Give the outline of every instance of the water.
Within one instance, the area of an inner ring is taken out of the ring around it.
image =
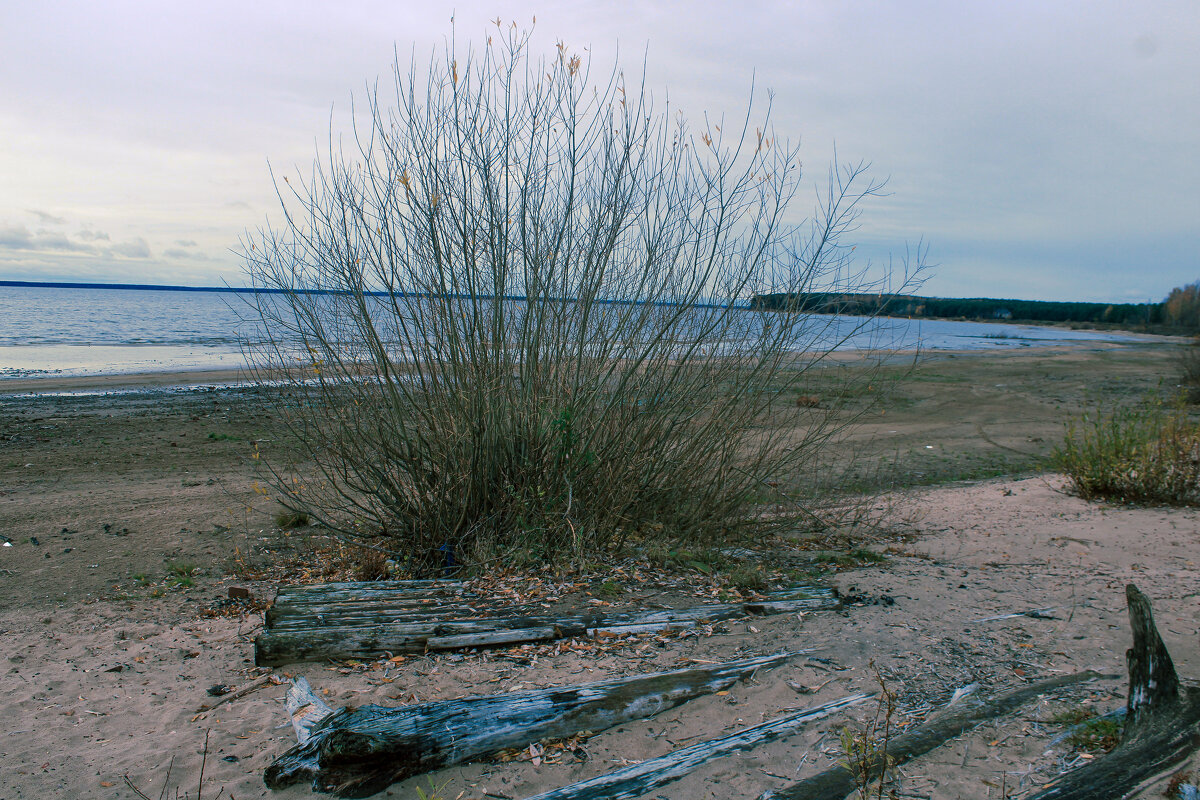
[[[236,368],[244,365],[240,343],[242,334],[253,330],[249,307],[239,295],[228,293],[14,287],[0,287],[0,379],[63,375],[93,375]]]
[[[0,287],[0,379],[233,369],[245,367],[241,344],[257,336],[257,315],[245,296],[232,293],[13,287]],[[1110,332],[1080,331],[1026,325],[925,320],[882,319],[839,346],[850,349],[881,345],[897,349],[954,350],[992,350],[1039,345],[1134,341],[1136,337]],[[845,316],[822,332],[819,346],[833,347],[860,319]]]

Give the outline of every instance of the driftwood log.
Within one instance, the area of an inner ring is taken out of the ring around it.
[[[873,694],[857,694],[752,726],[726,736],[702,742],[583,781],[537,795],[527,800],[627,800],[641,796],[684,776],[697,767],[713,759],[735,752],[747,750],[765,742],[793,732],[807,723],[827,716],[872,698]]]
[[[784,653],[694,669],[671,671],[588,684],[419,704],[393,708],[374,705],[336,710],[311,727],[305,726],[306,738],[273,762],[265,773],[266,786],[275,789],[310,779],[314,790],[346,797],[362,797],[378,792],[395,781],[550,737],[565,737],[585,731],[597,731],[629,721],[645,718],[693,698],[722,690],[758,671],[783,664],[800,653]],[[295,721],[297,712],[313,704],[316,715],[323,711],[298,691],[288,707]]]
[[[893,766],[925,754],[983,722],[1011,712],[1042,694],[1067,686],[1104,677],[1092,670],[1056,677],[1015,688],[986,701],[969,698],[951,704],[945,709],[914,728],[898,736],[887,744],[886,753]],[[759,800],[841,800],[857,788],[854,777],[845,766],[838,765],[787,787],[762,794]],[[884,755],[880,752],[868,766],[874,779],[880,777],[884,766]]]
[[[1134,645],[1125,653],[1130,682],[1121,744],[1110,753],[1062,776],[1030,800],[1106,800],[1124,797],[1175,769],[1200,748],[1200,686],[1182,686],[1169,654],[1154,623],[1149,599],[1131,583],[1125,587]]]
[[[456,583],[395,581],[372,583],[343,583],[281,589],[266,617],[264,630],[255,641],[256,664],[266,666],[325,659],[370,658],[387,655],[518,644],[604,634],[619,635],[695,625],[702,621],[714,622],[754,615],[835,609],[841,606],[835,591],[827,587],[806,586],[770,593],[761,601],[702,605],[689,608],[629,613],[607,613],[597,610],[559,616],[509,611],[478,601]]]
[[[1149,600],[1131,583],[1125,587],[1134,645],[1125,653],[1130,682],[1122,743],[1112,752],[1058,778],[1029,800],[1118,800],[1170,772],[1200,748],[1200,687],[1182,687],[1169,654],[1154,624]],[[984,720],[1007,713],[1044,692],[1089,679],[1118,677],[1086,672],[1054,678],[1018,688],[979,706],[949,709],[892,741],[886,750],[899,763],[927,752]],[[780,790],[764,794],[759,800],[840,800],[857,788],[848,770],[838,766]],[[881,757],[872,766],[872,774],[878,777],[882,763]]]

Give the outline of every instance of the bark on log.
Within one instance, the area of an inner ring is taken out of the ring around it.
[[[822,587],[805,587],[769,594],[765,600],[726,604],[709,604],[683,609],[630,613],[607,613],[595,611],[559,616],[535,615],[479,616],[479,608],[473,602],[453,603],[420,607],[420,589],[412,591],[392,584],[376,593],[370,584],[349,585],[337,584],[328,594],[334,599],[325,601],[319,587],[305,587],[301,593],[283,589],[267,615],[265,630],[255,640],[256,664],[266,666],[313,660],[376,657],[384,655],[537,642],[607,633],[619,634],[672,627],[690,627],[703,620],[715,622],[744,616],[834,609],[841,605],[834,590]]]
[[[735,752],[749,749],[762,743],[792,732],[811,721],[823,718],[871,698],[874,694],[857,694],[750,727],[724,737],[706,741],[593,778],[537,795],[527,800],[626,800],[640,796],[681,778],[697,767],[713,759]]]
[[[1126,653],[1130,683],[1122,742],[1110,753],[1062,776],[1030,800],[1107,800],[1125,797],[1176,768],[1200,747],[1200,687],[1182,687],[1170,657],[1154,623],[1149,600],[1132,583],[1125,587],[1134,644]]]
[[[1107,677],[1093,671],[1085,671],[1040,681],[1005,692],[985,702],[969,699],[948,707],[938,714],[887,743],[886,753],[898,765],[928,752],[983,722],[1011,712],[1041,694],[1090,680]],[[839,765],[784,788],[764,793],[759,800],[840,800],[858,788],[850,771]],[[877,779],[882,770],[884,758],[881,753],[870,766],[871,774]]]
[[[337,710],[312,729],[310,738],[290,749],[265,771],[266,786],[275,789],[308,779],[315,790],[347,797],[368,796],[401,779],[549,737],[564,737],[587,730],[597,731],[631,720],[645,718],[698,696],[721,690],[761,670],[781,665],[801,653],[785,653],[694,669],[672,671],[589,684],[388,708],[374,705]]]

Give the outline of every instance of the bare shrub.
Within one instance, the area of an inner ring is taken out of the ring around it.
[[[800,184],[797,149],[772,131],[768,112],[730,122],[710,120],[698,132],[617,69],[592,82],[588,66],[562,46],[550,60],[530,57],[528,36],[514,27],[461,56],[453,44],[425,70],[396,68],[393,105],[372,94],[350,151],[333,145],[307,178],[290,181],[281,194],[285,224],[246,238],[243,257],[256,286],[279,293],[258,295],[266,342],[250,348],[259,378],[286,385],[276,396],[297,448],[295,463],[272,462],[279,501],[345,536],[388,534],[400,561],[415,573],[460,564],[563,562],[642,538],[709,544],[795,522],[790,516],[757,514],[764,487],[802,470],[821,470],[822,446],[851,420],[836,397],[798,406],[811,370],[838,344],[870,335],[870,320],[808,313],[801,303],[780,312],[750,311],[749,300],[757,293],[877,289],[854,266],[846,235],[856,228],[861,202],[881,190],[860,165],[834,166],[811,218],[798,223],[787,212]]]

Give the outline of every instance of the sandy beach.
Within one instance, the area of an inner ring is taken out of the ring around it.
[[[394,704],[582,682],[785,650],[812,650],[811,655],[729,690],[587,738],[584,757],[493,759],[398,783],[379,795],[413,799],[432,782],[444,799],[522,798],[804,707],[876,687],[876,671],[898,695],[897,721],[915,724],[970,682],[989,692],[1081,669],[1122,674],[1129,635],[1123,591],[1132,581],[1153,600],[1158,626],[1182,676],[1200,678],[1200,588],[1193,577],[1200,554],[1200,510],[1116,507],[1080,501],[1044,464],[1068,417],[1099,396],[1128,402],[1167,385],[1173,377],[1171,345],[1151,340],[1134,346],[1083,346],[926,357],[855,436],[893,456],[900,491],[888,497],[887,521],[862,543],[887,558],[880,564],[838,565],[813,560],[812,574],[861,600],[842,611],[751,618],[681,634],[409,657],[392,662],[290,664],[273,671],[280,680],[304,674],[331,705]],[[259,493],[254,449],[269,453],[281,440],[268,392],[238,386],[236,373],[4,381],[0,391],[0,535],[0,636],[4,675],[0,696],[0,800],[53,797],[130,798],[124,776],[153,798],[168,784],[196,797],[206,734],[203,797],[311,797],[306,785],[270,792],[261,781],[265,767],[295,741],[282,706],[285,685],[270,685],[205,713],[209,686],[245,684],[264,672],[253,665],[253,638],[262,626],[261,609],[282,583],[320,581],[329,574],[313,570],[312,551],[331,552],[320,530],[279,531],[274,506]],[[901,797],[1018,798],[1088,758],[1053,738],[1064,731],[1054,714],[1084,705],[1105,713],[1124,704],[1124,678],[1100,680],[1046,697],[901,767]],[[754,797],[836,763],[839,729],[875,712],[869,703],[749,752],[713,761],[651,796],[667,798]],[[578,608],[599,600],[617,608],[698,603],[727,587],[723,574],[664,575],[634,559],[616,564],[627,591],[602,598],[598,586],[618,573],[513,576],[508,588]],[[249,588],[253,604],[229,605],[229,587]],[[1032,609],[1049,609],[1043,617],[989,618]],[[479,582],[480,592],[498,591],[495,580]],[[1161,797],[1162,782],[1137,796]]]

